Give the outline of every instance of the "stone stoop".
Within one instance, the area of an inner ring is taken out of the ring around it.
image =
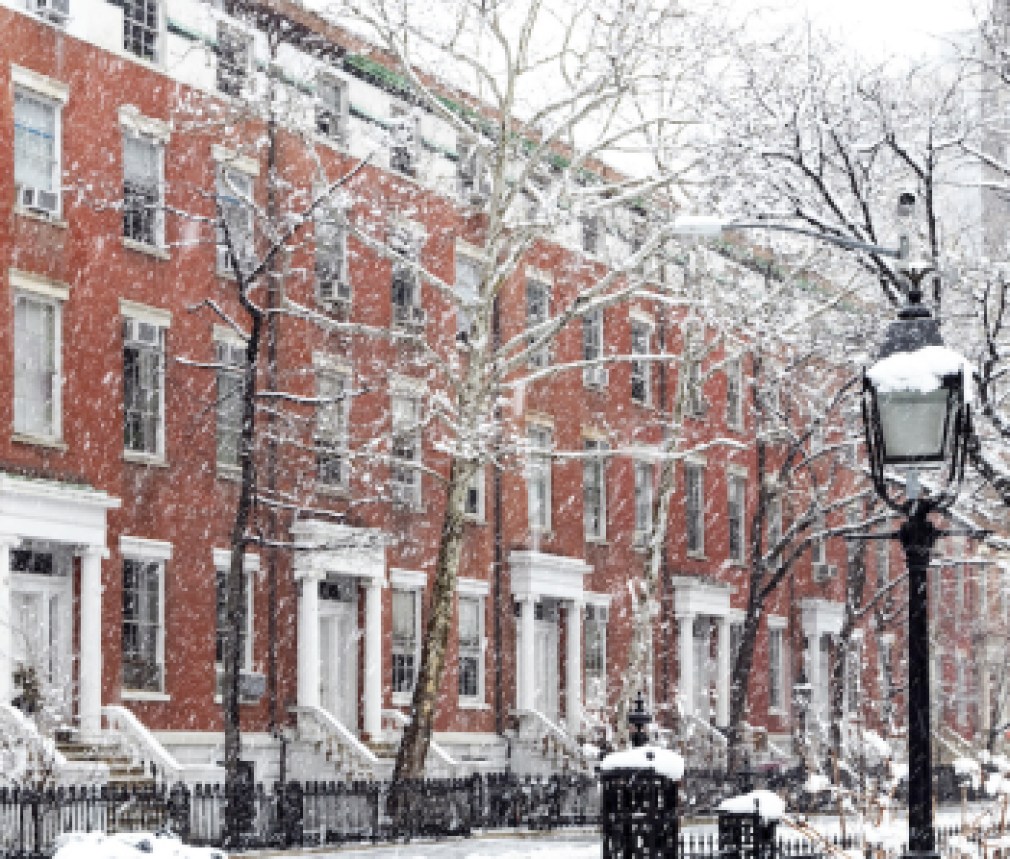
[[[152,789],[156,783],[153,777],[147,773],[143,765],[135,763],[111,743],[99,741],[82,741],[73,737],[57,736],[56,741],[57,748],[68,761],[81,764],[94,763],[104,764],[108,769],[108,784],[110,788],[121,787],[134,789],[147,787]]]

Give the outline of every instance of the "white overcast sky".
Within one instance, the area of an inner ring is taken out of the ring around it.
[[[836,34],[870,59],[886,59],[893,55],[908,57],[936,50],[940,43],[935,34],[963,32],[974,27],[974,10],[983,7],[985,0],[844,0],[735,0],[745,7],[760,11],[755,14],[759,19],[778,14],[800,20],[807,16],[820,28]]]

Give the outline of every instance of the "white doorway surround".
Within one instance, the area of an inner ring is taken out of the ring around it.
[[[46,654],[35,653],[34,661],[52,682],[72,689],[73,642],[72,571],[75,556],[80,562],[79,618],[78,691],[76,702],[67,693],[66,714],[72,713],[74,702],[81,734],[92,738],[101,732],[102,646],[102,560],[107,557],[107,511],[120,507],[120,500],[93,488],[0,473],[0,703],[11,703],[17,694],[13,675],[28,654],[41,647]]]
[[[553,722],[559,719],[560,678],[559,625],[561,608],[565,610],[566,638],[564,664],[566,695],[565,720],[569,733],[576,734],[580,730],[583,716],[582,649],[582,614],[586,599],[584,578],[593,568],[580,559],[532,551],[514,551],[509,555],[512,593],[517,605],[516,709],[520,711],[537,710]]]
[[[731,597],[731,586],[696,577],[680,576],[671,579],[674,592],[675,616],[678,626],[679,687],[683,711],[686,717],[698,717],[708,721],[708,709],[714,687],[714,714],[717,727],[726,727],[729,721]]]
[[[379,529],[365,529],[319,520],[302,520],[291,527],[296,546],[294,566],[295,577],[299,584],[298,613],[297,701],[299,706],[325,709],[350,730],[357,733],[357,717],[359,698],[363,706],[361,729],[372,738],[380,736],[382,703],[382,611],[381,592],[386,576],[385,537]],[[357,622],[357,590],[364,590],[364,619],[363,688],[359,695],[357,656],[359,633]]]
[[[806,676],[812,691],[811,707],[814,715],[819,718],[826,718],[829,711],[829,686],[830,682],[829,651],[832,638],[840,635],[844,617],[844,607],[842,603],[819,599],[802,599],[800,603],[802,629],[806,642],[806,649],[804,655]]]

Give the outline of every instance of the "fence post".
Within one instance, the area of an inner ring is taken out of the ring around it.
[[[191,801],[190,788],[181,782],[177,782],[170,790],[168,801],[169,809],[169,824],[173,832],[179,835],[183,841],[188,841],[191,833]]]

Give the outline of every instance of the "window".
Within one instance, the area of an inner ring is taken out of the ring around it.
[[[490,192],[490,178],[486,169],[480,148],[476,141],[460,138],[457,143],[458,160],[457,165],[457,182],[460,196],[467,202],[473,205],[482,204],[487,198]]]
[[[878,588],[883,588],[890,580],[890,556],[891,548],[889,539],[882,539],[877,541],[876,552],[876,558],[878,582]]]
[[[14,429],[16,433],[43,439],[59,439],[61,432],[61,306],[59,301],[51,297],[17,292],[15,296],[14,331]]]
[[[483,700],[483,675],[482,664],[483,622],[482,599],[477,596],[460,596],[458,600],[459,654],[458,693],[461,699]]]
[[[604,540],[606,536],[606,475],[605,460],[602,455],[607,449],[606,443],[598,440],[586,439],[585,444],[586,458],[583,465],[584,491],[584,534],[586,540]]]
[[[607,630],[608,608],[604,605],[587,604],[585,608],[584,631],[584,668],[585,686],[584,695],[586,707],[592,709],[601,709],[607,706],[607,678],[606,674],[607,654]]]
[[[467,256],[457,253],[456,258],[456,281],[455,285],[457,302],[456,315],[456,332],[457,339],[463,342],[469,342],[472,332],[475,311],[477,305],[481,274],[481,267],[479,262]]]
[[[217,364],[216,377],[217,396],[216,413],[217,466],[225,468],[238,468],[240,464],[240,451],[244,404],[243,400],[246,347],[241,341],[229,339],[219,339],[215,344]]]
[[[644,545],[651,536],[654,504],[654,478],[653,467],[650,462],[635,462],[633,466],[634,470],[634,541],[636,545]]]
[[[17,86],[14,97],[14,176],[17,189],[17,203],[19,207],[57,217],[61,209],[60,124],[60,103],[35,92]]]
[[[782,515],[782,500],[780,496],[776,494],[767,498],[766,516],[767,526],[767,546],[768,550],[772,550],[782,537],[783,530]]]
[[[631,321],[631,352],[633,357],[631,363],[631,400],[647,406],[651,401],[651,369],[650,362],[644,358],[650,354],[651,325],[638,321]]]
[[[413,692],[419,655],[420,637],[420,613],[419,608],[420,590],[413,589],[393,588],[392,593],[392,690],[394,699],[408,700]]]
[[[411,328],[423,326],[424,320],[424,312],[421,306],[420,284],[416,268],[419,256],[419,241],[409,228],[395,227],[389,231],[389,247],[397,256],[393,258],[392,275],[392,290],[393,324],[398,327]]]
[[[891,699],[893,694],[891,660],[891,641],[885,637],[880,640],[878,647],[879,675],[880,697],[886,718],[890,713]]]
[[[127,132],[124,136],[123,173],[123,234],[125,238],[153,247],[160,247],[164,245],[162,183],[163,147],[157,140]]]
[[[467,487],[464,505],[464,515],[468,518],[479,521],[484,520],[484,484],[485,478],[483,466],[478,466],[471,478]]]
[[[405,175],[413,177],[417,175],[420,135],[420,119],[410,108],[395,102],[391,109],[391,134],[390,169]]]
[[[541,426],[532,426],[528,428],[529,457],[527,468],[528,494],[528,517],[530,531],[547,532],[551,527],[551,450],[552,446],[551,429]]]
[[[857,640],[850,640],[846,654],[845,671],[845,695],[844,702],[847,713],[854,714],[859,713],[860,703],[861,679],[860,673],[861,659],[861,642]]]
[[[687,550],[688,554],[700,556],[704,554],[705,507],[703,477],[703,466],[688,462],[685,466],[685,477],[687,540]]]
[[[215,642],[216,696],[221,696],[224,670],[225,637],[227,626],[227,575],[231,560],[230,552],[226,550],[214,550],[215,574],[215,597],[216,613]],[[255,556],[246,555],[243,564],[244,571],[241,580],[241,591],[239,598],[245,609],[244,622],[239,633],[240,670],[244,672],[252,671],[253,613],[253,585],[250,567],[255,568],[258,564],[258,560],[254,561]]]
[[[737,563],[744,563],[746,554],[746,531],[745,524],[746,502],[746,479],[739,475],[729,475],[728,480],[728,543],[729,559]]]
[[[351,301],[351,290],[347,274],[347,228],[342,213],[331,207],[323,207],[317,216],[315,223],[315,267],[317,300],[326,309],[347,309]]]
[[[725,371],[727,385],[726,402],[727,414],[726,418],[728,426],[735,428],[742,428],[743,424],[742,372],[740,359],[734,359],[727,362]]]
[[[346,145],[349,110],[348,87],[346,82],[330,74],[320,73],[316,80],[316,100],[315,119],[317,132],[329,140],[339,145]]]
[[[157,0],[117,0],[123,11],[123,42],[124,50],[142,59],[152,62],[157,62],[159,45],[159,8]]]
[[[593,214],[591,215],[584,215],[580,217],[580,237],[582,250],[589,254],[597,254],[600,249],[600,216]]]
[[[685,357],[683,366],[684,378],[684,405],[687,415],[698,417],[705,415],[705,405],[703,393],[703,384],[701,376],[702,371],[701,360]]]
[[[151,321],[127,317],[124,321],[123,329],[124,427],[124,445],[127,452],[154,458],[162,458],[164,454],[164,327]]]
[[[526,285],[526,313],[527,329],[533,329],[549,319],[550,311],[550,286],[545,282],[532,278],[527,278]],[[544,368],[549,364],[550,354],[548,345],[543,345],[532,353],[529,358],[529,365],[534,368]],[[531,334],[529,340],[531,344],[537,339],[536,335]]]
[[[583,357],[585,361],[598,361],[603,357],[604,331],[604,315],[602,309],[596,309],[586,314],[582,319],[583,335]],[[588,387],[604,387],[607,382],[607,368],[601,364],[593,364],[583,368],[583,383]]]
[[[254,179],[248,173],[223,166],[218,167],[217,190],[217,269],[220,274],[233,275],[236,261],[242,267],[247,265],[253,254],[253,209],[251,203]]]
[[[784,631],[780,628],[769,628],[768,650],[769,678],[769,709],[781,712],[785,710],[784,655]]]
[[[320,483],[328,486],[342,488],[347,486],[349,477],[348,445],[349,379],[345,374],[319,369],[316,376],[318,402],[315,437],[317,476]]]
[[[392,413],[392,447],[391,492],[393,503],[411,509],[419,508],[421,503],[421,436],[420,399],[414,395],[393,395],[391,403]]]
[[[162,691],[164,659],[162,588],[164,560],[125,557],[123,563],[122,615],[122,684],[124,689],[157,693]]]
[[[235,97],[241,96],[251,76],[252,68],[252,39],[250,34],[237,27],[218,21],[217,34],[217,53],[218,57],[217,74],[217,88],[223,94]]]

